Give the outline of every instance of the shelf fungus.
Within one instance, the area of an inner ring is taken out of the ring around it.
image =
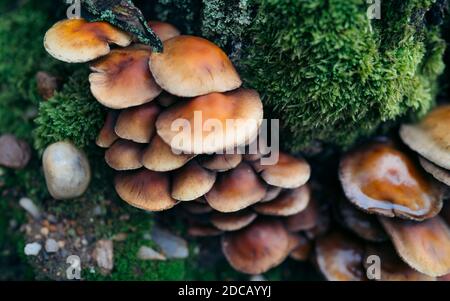
[[[374,142],[349,152],[343,158],[340,163],[339,176],[345,194],[352,203],[364,211],[389,217],[397,217],[419,221],[431,218],[438,214],[442,207],[443,192],[440,186],[424,173],[411,158],[387,142]]]

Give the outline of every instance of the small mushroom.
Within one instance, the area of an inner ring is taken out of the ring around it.
[[[290,257],[295,260],[300,261],[307,261],[309,258],[312,252],[313,247],[312,242],[303,235],[299,233],[298,238],[298,246],[290,253]]]
[[[178,36],[164,42],[164,52],[161,53],[153,52],[150,61],[150,69],[154,76],[157,83],[166,91],[174,95],[182,97],[194,97],[214,92],[227,92],[239,88],[242,83],[239,76],[231,62],[225,53],[218,47],[214,44],[202,38],[191,36]]]
[[[296,232],[301,231],[310,230],[317,226],[319,222],[319,207],[315,199],[310,199],[310,200],[306,208],[302,211],[292,216],[288,216],[285,220],[285,224],[288,230],[292,232]]]
[[[428,160],[445,169],[450,170],[450,117],[450,104],[439,106],[431,112],[417,125],[403,125],[400,130],[400,135],[403,141],[412,149]]]
[[[243,273],[254,275],[258,275],[266,272],[270,269],[277,266],[283,262],[291,250],[290,239],[290,235],[279,220],[258,220],[249,226],[235,232],[226,232],[222,238],[222,249],[225,256],[228,261],[233,268]]]
[[[177,28],[170,24],[165,22],[155,21],[148,21],[147,23],[153,31],[160,39],[163,42],[170,39],[180,35],[180,31]]]
[[[101,147],[102,148],[107,148],[111,147],[112,144],[119,139],[114,129],[118,115],[117,111],[112,111],[112,110],[107,113],[105,123],[98,135],[96,141],[97,146]]]
[[[266,196],[261,200],[262,204],[264,202],[269,202],[275,199],[280,195],[283,190],[282,188],[273,186],[269,186],[267,189]]]
[[[448,186],[450,186],[450,170],[447,170],[440,167],[436,165],[422,157],[419,157],[419,161],[421,165],[424,169],[426,171],[434,177],[434,178]]]
[[[140,106],[127,109],[121,112],[118,117],[115,127],[116,134],[121,138],[133,141],[139,143],[149,143],[156,131],[155,128],[156,119],[162,109],[156,103],[149,103]]]
[[[105,160],[108,165],[112,168],[118,171],[134,170],[138,169],[142,167],[141,159],[143,147],[142,145],[131,141],[125,140],[117,140],[105,153]]]
[[[232,213],[226,213],[214,212],[211,216],[211,223],[217,228],[223,231],[236,231],[248,226],[257,218],[257,214],[253,212],[244,210],[243,211]]]
[[[291,216],[297,214],[302,211],[306,209],[311,197],[311,191],[309,185],[304,185],[299,188],[290,190],[286,190],[279,195],[275,200],[269,202],[256,204],[253,208],[256,212],[264,215],[283,216]]]
[[[88,160],[85,154],[69,142],[58,142],[48,146],[45,150],[43,156],[43,169],[46,182],[49,192],[54,199],[61,200],[71,199],[79,197],[86,191],[89,185],[91,177],[91,172]]]
[[[134,207],[149,211],[160,211],[167,210],[173,207],[177,204],[177,201],[172,198],[170,194],[170,185],[169,176],[165,173],[159,173],[143,169],[141,170],[129,172],[122,172],[117,175],[115,179],[115,188],[119,196],[125,201]]]
[[[239,166],[232,170],[218,175],[216,182],[211,190],[205,196],[208,203],[212,208],[220,212],[229,213],[238,211],[248,207],[260,201],[265,196],[266,190],[264,185],[259,179],[251,167],[251,166],[243,162]]]
[[[166,144],[160,137],[156,135],[152,140],[149,145],[144,151],[142,159],[143,164],[147,169],[160,172],[165,172],[175,170],[182,167],[194,157],[193,155],[177,154],[174,153],[169,145]]]
[[[362,281],[366,280],[363,268],[364,248],[360,242],[347,235],[342,232],[335,231],[319,238],[316,242],[316,260],[320,270],[327,280],[332,281]]]
[[[403,262],[396,253],[394,248],[390,244],[384,243],[386,244],[374,244],[366,246],[365,257],[363,264],[367,271],[370,268],[372,263],[370,259],[371,256],[377,256],[380,261],[380,266],[381,270],[379,272],[380,279],[374,279],[381,281],[435,281],[436,277],[431,277],[421,273],[413,269]]]
[[[287,189],[292,189],[297,188],[305,184],[310,179],[311,171],[309,164],[303,159],[299,159],[287,154],[280,152],[278,162],[274,165],[262,165],[260,159],[252,163],[256,171],[260,173],[262,178],[270,185]]]
[[[174,149],[181,151],[187,154],[208,154],[221,152],[247,143],[251,138],[256,136],[262,122],[263,114],[262,102],[257,91],[246,89],[239,89],[234,91],[223,94],[219,93],[213,93],[195,98],[191,100],[181,102],[165,110],[159,117],[156,124],[158,135],[168,144]]]
[[[216,173],[205,169],[202,167],[194,160],[189,163],[185,166],[175,172],[173,176],[172,191],[172,197],[177,200],[182,201],[192,201],[197,199],[205,195],[209,191],[210,191],[214,184],[216,179]]]
[[[422,222],[404,221],[380,217],[380,221],[388,234],[391,238],[396,250],[402,259],[410,266],[421,273],[434,277],[442,276],[450,273],[450,237],[450,230],[448,226],[441,217],[437,216],[433,218]]]
[[[394,147],[390,142],[374,142],[349,152],[345,155],[340,164],[339,177],[346,196],[356,206],[364,211],[390,217],[397,217],[416,220],[425,220],[438,214],[442,207],[442,199],[443,195],[441,187],[424,174],[408,156]]]
[[[113,43],[125,48],[131,43],[132,37],[126,33],[119,30],[108,23],[104,22],[88,22],[83,19],[67,19],[56,23],[46,33],[44,39],[44,47],[50,55],[59,60],[70,63],[78,63],[87,62],[108,54],[110,51],[109,43]]]
[[[17,169],[21,169],[25,167],[28,163],[31,157],[31,150],[27,142],[23,140],[19,139],[13,135],[9,134],[5,134],[0,136],[0,165],[8,168]]]
[[[91,64],[91,70],[94,72],[90,74],[89,79],[91,90],[93,95],[100,103],[109,108],[116,109],[122,109],[140,105],[150,102],[158,96],[162,91],[160,87],[155,82],[148,68],[148,63],[151,51],[143,48],[128,48],[126,49],[119,49],[113,50],[110,54]]]
[[[224,232],[220,230],[211,226],[198,224],[199,225],[193,225],[189,226],[187,231],[189,236],[196,237],[212,237],[221,235]]]
[[[43,71],[38,71],[40,72],[37,72],[35,77],[36,79],[37,89],[40,96],[45,100],[47,100],[53,97],[56,91],[60,88],[61,84],[61,80],[58,77],[54,76],[47,72]]]
[[[212,155],[207,157],[202,160],[202,166],[210,170],[216,171],[219,172],[224,172],[232,169],[237,167],[242,161],[242,155],[238,154],[215,154],[217,155]]]

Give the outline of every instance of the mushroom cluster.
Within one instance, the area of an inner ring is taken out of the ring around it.
[[[115,188],[120,198],[135,207],[152,212],[168,210],[179,204],[194,216],[200,214],[189,226],[189,234],[195,236],[222,236],[222,248],[226,258],[236,270],[249,274],[260,274],[280,264],[289,255],[302,260],[308,256],[310,249],[309,241],[297,232],[314,228],[304,224],[307,216],[314,214],[316,205],[312,199],[309,181],[311,170],[306,160],[281,152],[276,163],[268,165],[264,160],[268,154],[262,149],[259,135],[263,120],[263,106],[258,92],[241,87],[242,80],[228,57],[218,46],[200,37],[182,35],[170,23],[148,22],[164,43],[164,52],[154,52],[147,46],[134,43],[132,37],[103,22],[89,22],[79,19],[59,21],[45,35],[45,47],[53,57],[68,62],[91,62],[90,86],[93,96],[103,105],[109,109],[105,123],[97,138],[97,145],[106,149],[105,158],[108,165],[116,171]],[[256,144],[256,152],[239,152]],[[125,48],[109,49],[112,43]],[[238,121],[230,126],[229,121]]]

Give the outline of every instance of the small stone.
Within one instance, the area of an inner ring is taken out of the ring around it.
[[[41,244],[34,242],[35,243],[30,243],[25,246],[24,251],[25,255],[30,256],[37,256],[41,250],[42,248]]]
[[[47,239],[45,244],[45,248],[46,252],[51,253],[55,253],[59,250],[59,246],[57,242],[53,239]]]
[[[82,245],[84,246],[88,245],[88,242],[84,237],[81,241]]]
[[[11,219],[9,222],[9,228],[13,230],[17,228],[18,224],[18,223],[15,219]]]
[[[111,240],[99,240],[96,244],[93,256],[98,266],[103,274],[107,274],[112,270],[114,265],[113,258],[113,241]]]
[[[72,143],[66,142],[57,142],[47,147],[43,156],[43,166],[47,187],[52,197],[58,200],[63,200],[76,198],[81,196],[87,190],[91,177],[91,173],[88,160],[85,154],[74,146]]]
[[[28,198],[21,198],[19,201],[19,205],[25,210],[35,219],[40,219],[41,217],[41,213],[40,209],[36,206],[32,200]]]
[[[163,255],[157,252],[151,248],[150,247],[142,246],[139,250],[137,254],[137,257],[142,260],[155,260],[162,261],[166,260],[166,257]]]
[[[65,246],[65,241],[61,241],[63,240],[59,241],[58,242],[58,247],[60,248],[64,248]]]
[[[31,150],[27,142],[24,141],[17,138],[14,135],[6,134],[1,136],[0,137],[0,165],[8,168],[17,169],[21,169],[25,167],[28,163],[30,159],[31,155]]]
[[[152,232],[152,238],[154,242],[158,245],[162,252],[167,258],[178,259],[183,259],[189,256],[188,244],[185,240],[171,233],[167,230],[154,225]]]
[[[121,242],[126,240],[128,236],[126,233],[119,233],[115,235],[114,235],[112,239],[115,241]]]
[[[49,232],[49,229],[45,227],[44,227],[40,229],[40,233],[45,236],[48,236]]]
[[[46,100],[47,100],[55,95],[54,94],[59,87],[61,82],[58,78],[46,72],[41,71],[36,74],[36,76],[37,86],[39,95]]]

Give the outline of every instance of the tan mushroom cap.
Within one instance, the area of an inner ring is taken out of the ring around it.
[[[450,105],[446,104],[438,107],[431,112],[417,125],[403,125],[400,130],[400,135],[403,141],[412,149],[433,163],[445,169],[450,169]]]
[[[267,191],[265,196],[261,201],[262,203],[269,202],[275,199],[280,195],[283,190],[282,188],[273,186],[269,186],[267,189]]]
[[[203,159],[201,165],[202,163],[202,166],[210,170],[221,172],[223,172],[236,168],[242,161],[242,155],[240,154],[216,154]]]
[[[240,272],[253,275],[257,275],[266,272],[270,269],[277,266],[283,262],[290,252],[290,235],[286,230],[281,222],[277,220],[258,220],[249,226],[238,231],[225,233],[222,239],[222,249],[225,256],[228,261],[233,268]]]
[[[259,160],[265,156],[270,154],[271,150],[268,143],[267,144],[267,139],[264,135],[260,135],[255,139],[246,147],[246,151],[244,155],[243,154],[243,158],[245,161],[254,162],[258,160]]]
[[[138,169],[142,167],[141,159],[143,147],[142,145],[126,140],[117,140],[105,153],[105,160],[108,165],[112,168],[118,171],[134,170]]]
[[[150,211],[160,211],[167,210],[175,206],[178,202],[170,196],[170,183],[169,176],[165,173],[159,173],[150,171],[145,169],[131,172],[123,172],[118,174],[115,179],[115,188],[119,196],[125,201],[134,207]]]
[[[161,172],[171,171],[182,167],[194,157],[193,155],[175,154],[172,150],[159,136],[155,135],[147,148],[144,150],[142,160],[144,167],[150,170]]]
[[[319,222],[320,217],[318,216],[320,215],[319,211],[319,207],[315,199],[311,199],[308,203],[306,208],[302,211],[294,215],[288,216],[285,220],[285,224],[288,230],[292,232],[296,232],[301,231],[310,230],[316,227]]]
[[[433,181],[406,155],[386,142],[375,142],[352,151],[345,155],[340,164],[339,177],[343,187],[345,194],[350,201],[359,208],[368,212],[391,217],[398,217],[416,220],[423,220],[435,216],[442,209],[442,189]]]
[[[253,209],[260,214],[266,215],[281,216],[291,216],[296,214],[306,209],[311,197],[311,190],[308,185],[304,185],[299,188],[291,190],[287,190],[283,192],[274,200],[269,202],[256,204]]]
[[[148,63],[151,51],[147,49],[135,47],[136,48],[119,49],[113,50],[106,56],[91,64],[91,70],[94,72],[90,74],[89,79],[91,91],[94,97],[102,104],[107,107],[114,109],[123,109],[144,104],[149,102],[156,98],[162,91],[160,87],[156,84],[148,67]]]
[[[439,181],[447,185],[448,186],[450,186],[450,170],[447,170],[440,167],[436,165],[422,157],[419,157],[419,160],[420,164],[424,169],[426,171]]]
[[[153,52],[150,61],[150,68],[154,76],[157,83],[166,91],[174,95],[182,97],[194,97],[215,92],[227,92],[239,88],[242,82],[235,68],[225,53],[216,45],[202,38],[191,36],[178,36],[164,42],[164,52],[160,53]]]
[[[118,136],[124,139],[131,140],[138,143],[149,143],[155,132],[155,125],[157,117],[162,109],[157,104],[153,103],[148,103],[143,105],[124,110],[120,113],[115,126],[115,131]]]
[[[280,152],[278,162],[274,165],[262,165],[260,160],[254,162],[253,165],[256,170],[260,173],[262,178],[270,185],[288,189],[292,189],[297,188],[305,184],[310,179],[311,171],[309,164],[303,159],[296,158],[290,155]]]
[[[102,148],[107,148],[111,147],[112,144],[119,139],[114,129],[118,115],[116,111],[109,111],[106,116],[106,119],[104,125],[100,131],[96,139],[96,145]]]
[[[236,231],[248,226],[257,218],[257,214],[253,212],[244,210],[243,211],[232,213],[226,213],[214,212],[211,216],[211,223],[217,228],[224,231]]]
[[[169,108],[160,115],[156,123],[158,135],[168,144],[173,148],[181,151],[187,154],[208,154],[217,153],[243,145],[250,139],[258,134],[259,128],[262,122],[263,114],[263,109],[261,100],[258,93],[254,90],[246,89],[239,89],[234,91],[225,93],[214,93],[203,96],[187,101],[181,102]]]
[[[212,208],[220,212],[227,213],[235,212],[248,207],[260,201],[265,196],[266,190],[265,186],[260,180],[251,167],[251,166],[243,162],[239,166],[232,170],[218,175],[216,182],[211,190],[205,196],[208,203]]]
[[[197,199],[205,195],[213,186],[216,180],[216,173],[205,169],[202,167],[194,160],[175,172],[173,176],[172,191],[172,197],[177,200],[182,201],[192,201]]]
[[[374,244],[366,246],[365,257],[363,264],[366,270],[370,272],[369,268],[374,264],[370,259],[371,256],[377,256],[380,260],[381,266],[380,275],[379,273],[380,279],[374,279],[381,281],[435,281],[436,277],[431,277],[414,270],[401,260],[391,245],[386,243],[384,244]]]
[[[128,46],[132,41],[132,37],[126,33],[105,22],[94,22],[90,23],[82,19],[67,19],[58,22],[51,27],[44,36],[44,47],[50,55],[59,60],[70,63],[78,63],[87,62],[108,54],[110,50],[109,42],[124,47]]]
[[[290,257],[295,260],[300,261],[307,261],[309,258],[311,254],[313,246],[312,247],[312,242],[303,235],[301,234],[299,235],[298,236],[298,246],[290,253]]]
[[[187,232],[189,236],[196,237],[212,237],[221,235],[224,232],[214,227],[207,225],[203,225],[199,224],[197,225],[192,225],[188,227],[188,231]]]
[[[366,280],[363,269],[362,263],[364,256],[364,248],[360,242],[341,232],[335,231],[319,238],[316,242],[316,260],[320,270],[327,280],[332,281],[362,281]]]
[[[386,231],[391,238],[397,252],[404,261],[413,268],[420,272],[429,276],[436,277],[445,275],[450,273],[450,230],[448,226],[441,217],[437,216],[433,218],[419,223],[410,221],[404,221],[391,219],[380,217],[380,220]]]
[[[163,42],[170,39],[180,35],[180,31],[174,26],[170,24],[165,22],[155,21],[149,21],[147,22],[150,27],[160,39]]]

